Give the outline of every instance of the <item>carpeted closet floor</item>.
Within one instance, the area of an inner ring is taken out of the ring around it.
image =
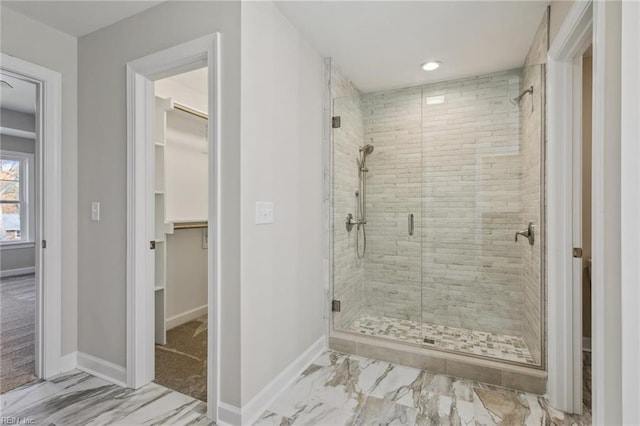
[[[205,316],[186,323],[167,331],[167,345],[156,345],[155,356],[155,382],[168,388],[193,397],[205,402],[207,398],[206,386],[207,372],[207,317]]]
[[[0,394],[38,379],[35,375],[35,319],[36,295],[35,274],[25,275],[0,279]]]

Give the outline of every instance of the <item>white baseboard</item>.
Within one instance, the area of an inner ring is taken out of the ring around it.
[[[253,397],[248,403],[243,406],[241,411],[242,425],[252,425],[262,414],[312,363],[315,360],[327,349],[325,336],[321,336],[303,353]]]
[[[582,342],[582,349],[585,351],[591,351],[591,337],[583,337]]]
[[[126,387],[126,381],[127,377],[125,368],[121,366],[88,354],[81,352],[77,352],[77,367],[78,369],[95,376],[122,387]]]
[[[35,273],[35,266],[33,267],[19,268],[15,269],[0,271],[0,278],[16,276],[22,275],[31,274]]]
[[[60,357],[60,361],[59,366],[61,373],[67,372],[71,370],[76,369],[78,365],[77,362],[77,352],[74,352],[67,354]]]
[[[237,426],[242,424],[242,419],[241,412],[239,408],[229,404],[222,402],[218,402],[218,420],[215,424],[222,426]]]
[[[207,304],[202,306],[198,307],[182,313],[178,315],[173,316],[166,319],[166,329],[169,330],[185,323],[203,316],[207,314]]]

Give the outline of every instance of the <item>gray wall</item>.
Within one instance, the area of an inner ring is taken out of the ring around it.
[[[321,162],[324,66],[322,58],[270,2],[242,2],[242,9],[242,218],[242,403],[246,403],[323,335],[322,250],[322,166]],[[255,204],[257,200],[274,202],[275,224],[256,226],[255,221]]]
[[[77,195],[77,154],[78,150],[77,135],[77,78],[78,74],[77,51],[77,40],[73,37],[58,31],[6,8],[1,6],[1,32],[0,51],[59,72],[62,76],[62,220],[62,338],[61,353],[66,354],[77,350],[77,333],[78,239],[77,220],[78,216]]]
[[[167,2],[79,39],[78,45],[79,95],[79,177],[82,182],[79,192],[79,312],[79,350],[122,366],[126,360],[126,81],[125,67],[128,61],[216,32],[221,32],[222,68],[222,203],[222,221],[225,225],[220,236],[222,245],[221,279],[221,400],[238,407],[240,402],[240,308],[239,244],[240,142],[240,2]],[[90,222],[89,208],[92,201],[102,202],[101,222]]]
[[[20,130],[31,132],[35,132],[35,116],[32,114],[7,109],[3,108],[0,108],[0,126]]]
[[[13,248],[9,249],[5,248],[0,248],[0,271],[7,271],[17,269],[35,267],[35,248]]]
[[[0,149],[4,150],[22,152],[26,153],[35,154],[35,141],[31,139],[7,135],[0,135]]]
[[[175,230],[173,234],[166,234],[167,253],[166,262],[166,317],[169,318],[181,315],[191,310],[207,305],[207,256],[208,250],[203,248],[203,229],[184,229],[182,230]]]

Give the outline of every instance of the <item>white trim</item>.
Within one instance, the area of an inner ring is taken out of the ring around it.
[[[219,424],[231,425],[235,426],[244,425],[252,425],[284,391],[288,389],[292,384],[321,354],[327,350],[326,337],[323,335],[315,341],[315,342],[265,386],[249,401],[241,408],[222,402],[219,405]]]
[[[40,244],[36,244],[36,257],[37,283],[36,298],[38,305],[36,312],[36,374],[45,379],[55,376],[60,372],[61,338],[61,251],[62,223],[62,167],[61,163],[62,149],[62,124],[61,120],[62,102],[62,81],[60,73],[6,54],[1,53],[1,67],[3,71],[18,78],[30,80],[36,84],[39,107],[36,116],[37,151],[39,154],[35,185],[38,198],[36,205],[36,215],[37,219],[35,241],[47,240],[47,249],[41,249]],[[43,291],[45,281],[47,291]]]
[[[81,352],[77,352],[76,355],[77,369],[95,376],[122,387],[126,387],[127,371],[124,367],[86,353]]]
[[[185,323],[203,316],[207,314],[207,304],[199,307],[189,310],[173,316],[166,319],[166,329],[169,330]]]
[[[77,357],[78,351],[73,352],[62,356],[60,360],[60,369],[63,373],[77,368],[78,364],[77,361]]]
[[[548,102],[547,126],[548,132],[547,165],[548,174],[547,197],[548,250],[546,258],[548,262],[548,392],[551,405],[564,411],[582,413],[581,379],[579,371],[581,364],[581,306],[576,305],[581,293],[581,287],[575,285],[576,262],[572,256],[573,245],[580,242],[579,210],[573,209],[574,191],[574,182],[579,188],[581,175],[577,174],[580,168],[581,126],[581,93],[575,81],[582,62],[575,63],[576,58],[581,56],[592,40],[592,6],[590,2],[575,2],[559,31],[549,51],[547,96]]]
[[[28,139],[36,139],[36,133],[34,132],[0,126],[0,135],[10,136]]]
[[[15,276],[31,274],[34,274],[36,270],[35,266],[31,267],[19,268],[8,270],[0,271],[0,278],[10,277]]]
[[[218,421],[220,367],[219,362],[220,308],[219,303],[220,285],[220,239],[221,223],[220,219],[221,169],[221,94],[220,33],[215,33],[127,63],[127,116],[128,126],[127,149],[127,359],[127,384],[137,389],[152,380],[154,372],[154,290],[152,253],[148,248],[149,241],[154,239],[153,193],[154,101],[153,80],[191,70],[201,66],[208,66],[208,100],[209,122],[208,131],[209,173],[208,180],[209,194],[208,219],[211,244],[208,251],[208,341],[207,414],[213,421]]]
[[[638,255],[637,244],[640,239],[640,172],[638,165],[640,158],[640,100],[640,85],[639,81],[640,67],[640,2],[622,2],[622,66],[621,75],[622,93],[621,174],[621,229],[625,230],[621,248],[622,316],[622,372],[622,424],[640,424],[640,367],[637,362],[640,358],[640,316],[638,308],[640,304],[640,264]]]

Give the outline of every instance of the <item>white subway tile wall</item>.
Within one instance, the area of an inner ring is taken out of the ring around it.
[[[519,110],[508,101],[518,94],[520,86],[520,70],[514,70],[488,75],[363,96],[365,139],[377,147],[369,162],[369,254],[365,260],[365,296],[367,313],[390,317],[511,335],[522,335],[522,257],[514,239],[515,231],[522,227],[521,168],[519,145]],[[415,218],[415,230],[413,238],[407,233],[407,217],[411,212]],[[445,103],[428,106],[425,99],[443,95]]]

